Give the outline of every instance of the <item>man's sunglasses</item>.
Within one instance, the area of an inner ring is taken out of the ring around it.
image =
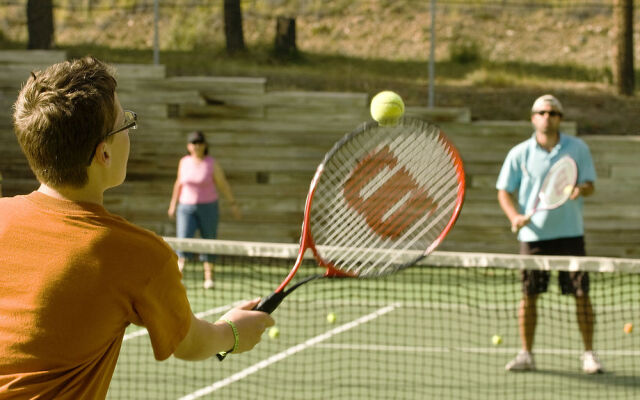
[[[548,111],[544,110],[546,111],[535,111],[534,114],[537,114],[542,116],[546,114],[547,114],[551,117],[562,116],[562,113],[555,111]]]
[[[124,110],[124,125],[121,127],[111,131],[104,136],[94,147],[93,151],[90,156],[88,165],[90,165],[95,154],[99,143],[105,140],[109,137],[115,134],[128,129],[137,129],[137,115],[135,112],[128,110]]]

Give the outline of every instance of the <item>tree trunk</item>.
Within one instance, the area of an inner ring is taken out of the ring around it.
[[[295,18],[279,16],[277,20],[274,49],[276,56],[281,57],[291,57],[297,55],[296,38],[296,22]]]
[[[635,89],[634,64],[633,31],[633,0],[614,0],[614,31],[613,72],[613,78],[618,94],[632,96]]]
[[[53,7],[52,0],[28,0],[26,8],[27,14],[28,36],[28,49],[51,49],[54,39]]]
[[[243,34],[242,14],[240,0],[224,0],[224,25],[226,41],[226,49],[229,54],[245,51],[245,46]]]

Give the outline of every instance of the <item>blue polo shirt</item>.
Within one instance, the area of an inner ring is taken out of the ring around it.
[[[537,143],[534,132],[531,138],[517,145],[510,150],[502,166],[496,185],[497,189],[517,194],[517,202],[520,214],[524,214],[534,208],[535,200],[541,185],[547,173],[553,164],[565,155],[569,155],[576,162],[578,170],[577,184],[596,181],[596,173],[591,154],[587,144],[581,139],[561,133],[557,144],[549,153]],[[531,222],[519,231],[518,240],[525,242],[580,236],[584,236],[583,209],[583,197],[579,196],[576,200],[569,200],[561,206],[552,210],[536,212],[531,218]]]

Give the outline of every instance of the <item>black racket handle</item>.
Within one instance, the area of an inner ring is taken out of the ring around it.
[[[265,312],[271,314],[278,306],[286,296],[289,293],[278,292],[274,292],[269,295],[263,298],[258,305],[253,308],[253,310]],[[229,352],[215,354],[219,360],[219,361],[223,361]]]
[[[274,292],[267,296],[263,298],[257,306],[252,309],[256,311],[261,311],[270,314],[278,307],[285,297],[297,288],[303,284],[316,279],[323,277],[324,275],[320,274],[311,276],[297,283],[288,289],[280,292]],[[215,354],[220,361],[222,361],[225,359],[226,355],[230,353],[230,351],[222,353]]]
[[[310,276],[298,282],[286,290],[278,292],[273,292],[269,295],[263,298],[257,306],[253,310],[265,312],[271,314],[280,304],[286,296],[302,285],[308,282],[326,276],[323,274],[319,274]]]
[[[289,292],[274,292],[269,295],[263,298],[257,306],[253,308],[253,310],[266,312],[266,313],[270,314],[277,308]]]

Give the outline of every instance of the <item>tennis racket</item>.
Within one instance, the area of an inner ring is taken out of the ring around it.
[[[381,126],[374,122],[364,124],[338,141],[320,163],[311,182],[305,205],[299,251],[292,269],[275,291],[262,299],[255,309],[271,314],[285,297],[304,284],[322,277],[374,277],[389,274],[410,266],[426,256],[436,248],[452,228],[460,212],[464,200],[465,180],[462,161],[457,150],[438,127],[419,120],[404,118],[395,126]],[[326,272],[308,277],[286,288],[302,264],[305,252],[310,249],[320,266],[326,268]]]
[[[559,207],[569,199],[577,181],[577,166],[574,160],[569,156],[564,156],[553,164],[544,179],[537,196],[533,208],[525,215],[528,220],[538,211],[555,209]],[[517,232],[518,228],[512,227],[512,232]]]

